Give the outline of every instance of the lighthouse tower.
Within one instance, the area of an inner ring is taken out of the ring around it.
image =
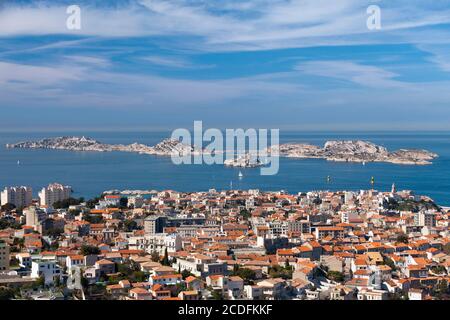
[[[394,182],[392,185],[391,192],[391,194],[395,194],[397,192],[396,187]]]

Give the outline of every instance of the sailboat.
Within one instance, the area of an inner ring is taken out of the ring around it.
[[[17,163],[17,165],[20,165],[20,160],[18,160]]]
[[[364,160],[362,163],[364,167],[366,163],[366,162]]]
[[[243,178],[243,175],[241,171],[240,170],[238,175],[240,180],[241,179]]]

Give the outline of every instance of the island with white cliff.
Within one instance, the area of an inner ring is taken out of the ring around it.
[[[371,162],[385,162],[397,164],[418,165],[424,165],[431,164],[433,159],[439,156],[429,151],[420,149],[401,149],[394,151],[388,151],[386,148],[367,141],[357,140],[350,140],[346,141],[336,140],[328,141],[321,147],[315,145],[299,143],[288,143],[269,148],[269,154],[275,155],[277,152],[281,157],[298,158],[316,158],[325,159],[330,161],[349,162],[358,162],[362,163]],[[5,145],[9,148],[54,149],[60,150],[81,151],[112,152],[112,151],[129,152],[144,154],[165,156],[178,155],[198,155],[207,151],[192,145],[185,144],[177,140],[171,139],[165,139],[156,145],[152,146],[138,143],[134,143],[126,145],[122,144],[106,144],[87,137],[66,136],[64,137],[48,138],[36,141],[28,141]],[[262,162],[249,161],[249,157],[245,156],[234,160],[227,160],[225,166],[253,167],[262,165]]]
[[[349,162],[387,162],[397,164],[422,165],[431,164],[431,160],[439,156],[429,151],[420,149],[402,149],[390,152],[386,148],[367,141],[355,140],[342,141],[336,140],[325,142],[324,146],[320,147],[315,145],[295,143],[282,144],[278,146],[278,155],[293,158],[316,158],[325,159],[330,161]],[[271,151],[275,150],[272,146]]]

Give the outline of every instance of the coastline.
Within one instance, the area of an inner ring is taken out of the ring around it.
[[[449,144],[450,133],[440,134],[423,134],[380,132],[372,134],[365,132],[338,133],[326,132],[305,133],[301,132],[282,132],[280,138],[282,144],[300,141],[322,146],[328,140],[339,139],[354,140],[361,138],[385,147],[390,150],[422,148],[431,150],[439,154],[432,165],[402,165],[383,162],[368,162],[365,166],[357,162],[336,162],[312,157],[299,160],[288,157],[280,157],[280,173],[273,177],[259,177],[259,169],[235,168],[218,165],[174,165],[168,156],[157,156],[143,157],[137,153],[123,152],[75,152],[53,149],[5,149],[6,143],[23,141],[28,139],[39,140],[54,133],[44,132],[28,133],[7,134],[0,136],[0,183],[2,187],[10,185],[30,185],[35,190],[49,183],[56,181],[73,186],[77,196],[93,197],[104,191],[118,188],[135,189],[174,189],[179,191],[218,189],[229,189],[231,180],[236,188],[270,190],[285,190],[291,193],[309,190],[350,190],[355,191],[370,187],[370,177],[375,176],[375,189],[387,189],[394,181],[399,187],[429,196],[440,204],[450,206],[450,188],[448,178],[450,171],[448,164],[450,159]],[[149,145],[155,145],[169,135],[167,132],[109,132],[58,132],[54,135],[79,135],[86,134],[102,142],[127,145],[136,141]],[[244,176],[240,181],[237,177],[240,169]],[[327,175],[331,176],[331,183],[326,182]],[[17,165],[19,159],[21,164]]]
[[[431,160],[438,158],[437,154],[426,150],[414,149],[401,149],[394,151],[389,151],[385,148],[368,141],[358,140],[331,140],[326,142],[322,148],[315,145],[296,143],[288,143],[270,147],[266,151],[272,155],[294,158],[322,158],[330,161],[345,162],[387,162],[406,165],[427,165],[432,164]],[[150,146],[136,142],[128,145],[118,144],[105,144],[91,138],[70,136],[41,139],[37,141],[26,141],[12,144],[6,143],[6,149],[22,148],[29,149],[55,149],[73,151],[86,151],[107,152],[116,151],[165,156],[177,155],[182,156],[192,156],[204,154],[210,154],[206,150],[171,139],[165,139],[154,146]],[[226,162],[224,166],[241,167],[254,167],[263,165],[258,161],[251,161],[251,157],[248,153],[244,158]]]

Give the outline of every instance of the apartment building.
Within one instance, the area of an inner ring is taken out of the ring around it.
[[[1,205],[9,204],[13,204],[17,208],[23,208],[31,205],[32,201],[32,188],[24,186],[15,186],[13,187],[6,187],[1,193],[0,199]]]
[[[150,235],[152,235],[158,233],[162,233],[167,223],[167,217],[156,215],[152,216],[148,216],[144,221],[144,228],[145,234]]]
[[[316,239],[320,240],[326,237],[330,236],[335,239],[338,238],[344,238],[344,228],[340,227],[336,227],[328,226],[326,227],[317,227],[315,231]]]
[[[47,216],[46,212],[38,208],[34,207],[28,207],[30,208],[26,208],[23,212],[25,216],[26,220],[26,225],[32,227],[36,230],[38,230],[42,224],[42,223],[47,217]]]
[[[31,276],[33,278],[38,278],[42,276],[44,277],[45,284],[52,284],[55,280],[61,276],[61,269],[56,260],[54,259],[37,259],[32,261]]]
[[[172,253],[180,250],[182,246],[181,237],[177,234],[157,233],[159,234],[155,234],[138,237],[130,237],[128,240],[128,244],[130,249],[143,250],[149,253],[157,252],[160,255],[164,255],[166,248],[169,253]]]
[[[56,202],[68,199],[71,195],[72,189],[70,186],[64,186],[60,184],[56,183],[52,183],[54,184],[50,184],[46,187],[45,187],[39,192],[40,204],[44,206],[51,206]]]
[[[415,213],[414,217],[414,221],[415,225],[420,226],[425,226],[429,228],[437,227],[436,226],[436,213],[434,212],[426,211],[423,211]]]

